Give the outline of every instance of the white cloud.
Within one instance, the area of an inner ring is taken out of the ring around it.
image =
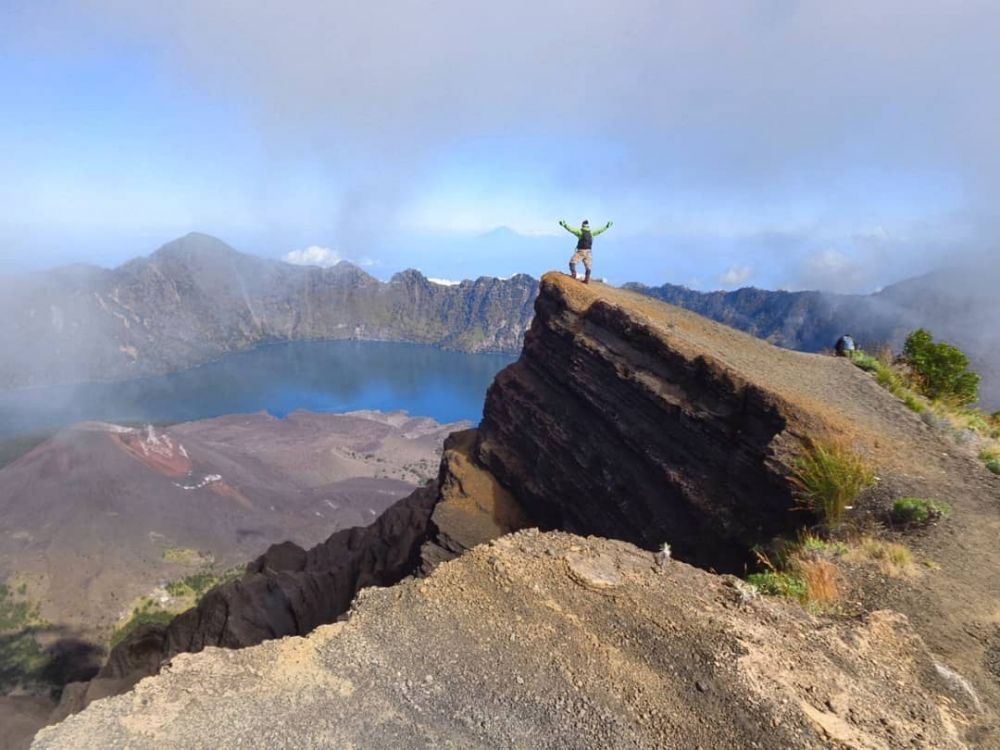
[[[732,266],[719,276],[719,282],[726,286],[736,286],[745,283],[753,274],[753,270],[748,266]]]
[[[364,268],[368,268],[380,265],[380,261],[365,257],[358,259],[344,257],[341,253],[333,249],[317,245],[312,245],[304,249],[294,250],[287,253],[283,258],[285,262],[296,265],[331,267],[342,261]]]
[[[438,278],[428,277],[428,281],[435,284],[439,285],[448,286],[455,286],[460,284],[460,281]]]
[[[297,265],[302,265],[326,267],[335,265],[345,259],[336,251],[332,249],[316,245],[312,245],[304,249],[295,250],[291,251],[284,256],[284,260],[289,263]]]
[[[855,258],[837,249],[826,249],[817,252],[805,259],[802,265],[798,287],[848,293],[868,290],[864,288],[868,280],[869,270]]]
[[[818,252],[807,261],[807,268],[814,273],[842,273],[851,268],[853,264],[847,255],[835,249],[829,249]]]

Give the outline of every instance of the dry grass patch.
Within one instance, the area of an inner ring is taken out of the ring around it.
[[[913,573],[915,569],[912,553],[905,545],[876,538],[867,535],[850,548],[847,559],[861,562],[876,563],[885,575],[892,577],[902,577]]]
[[[781,569],[776,568],[764,554],[759,554],[759,558],[767,569],[762,572],[750,574],[747,580],[763,594],[794,599],[807,608],[816,611],[829,611],[835,608],[841,597],[842,588],[840,571],[836,563],[826,555],[836,555],[830,548],[820,552],[814,545],[811,549],[801,546],[783,558]]]
[[[840,572],[836,564],[829,560],[815,558],[813,559],[799,559],[796,563],[796,568],[805,586],[806,591],[805,602],[822,608],[828,608],[836,604],[841,599],[841,579]]]

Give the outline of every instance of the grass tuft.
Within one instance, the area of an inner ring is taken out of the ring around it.
[[[845,511],[863,490],[875,483],[874,470],[862,456],[844,445],[830,442],[814,442],[803,456],[799,458],[793,479],[798,486],[801,499],[830,529],[839,525]]]
[[[891,514],[892,519],[895,523],[906,526],[926,526],[950,516],[952,511],[951,507],[946,503],[930,499],[911,497],[898,498],[894,503]]]
[[[747,581],[762,593],[767,595],[778,596],[804,601],[808,595],[808,591],[805,581],[793,573],[770,570],[757,573],[753,573],[747,576]]]
[[[779,570],[774,568],[750,574],[746,580],[762,594],[793,599],[803,605],[814,609],[825,610],[840,599],[841,579],[837,565],[831,561],[815,554],[799,551],[787,560],[787,569]],[[768,564],[766,557],[761,559]]]
[[[836,541],[828,540],[814,534],[807,532],[803,532],[799,538],[799,550],[804,553],[814,555],[833,556],[833,557],[845,555],[848,550],[847,544],[841,541]]]
[[[147,624],[155,624],[166,626],[173,620],[177,613],[167,611],[160,608],[157,603],[149,599],[143,599],[141,603],[134,609],[129,619],[120,627],[113,632],[110,641],[112,646],[115,646],[140,627]]]
[[[912,393],[905,393],[902,398],[904,405],[912,411],[919,414],[925,411],[926,407],[925,403]]]
[[[862,351],[857,351],[851,358],[852,363],[861,369],[867,372],[877,372],[883,366],[879,359]]]

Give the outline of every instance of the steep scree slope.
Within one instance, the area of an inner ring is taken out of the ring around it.
[[[824,623],[777,602],[747,597],[738,582],[674,562],[661,570],[651,554],[621,542],[530,531],[507,536],[439,567],[429,578],[362,593],[347,622],[320,628],[307,638],[287,638],[240,651],[214,649],[178,657],[161,676],[141,682],[133,693],[97,702],[84,712],[38,734],[33,748],[52,748],[376,747],[385,748],[879,748],[962,748],[959,728],[972,699],[937,672],[934,660],[902,616],[879,611],[860,622]]]
[[[348,415],[296,412],[281,420],[267,414],[235,415],[174,425],[161,429],[136,429],[90,422],[61,431],[0,471],[0,580],[12,576],[29,582],[30,598],[42,603],[41,615],[53,624],[99,644],[139,597],[148,596],[166,581],[180,580],[213,560],[217,572],[254,558],[273,540],[290,539],[307,548],[323,540],[334,530],[369,523],[394,502],[412,492],[423,478],[405,469],[420,462],[434,472],[442,439],[460,424],[443,425],[399,414],[357,413]],[[194,556],[194,560],[169,556],[177,551]]]

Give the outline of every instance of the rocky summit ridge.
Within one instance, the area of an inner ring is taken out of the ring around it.
[[[408,747],[998,747],[1000,648],[997,534],[1000,530],[997,485],[970,453],[923,423],[864,373],[843,360],[787,351],[699,316],[631,293],[549,274],[544,277],[521,358],[499,375],[488,393],[481,427],[448,438],[437,482],[392,506],[373,527],[337,534],[311,551],[280,544],[167,628],[141,630],[114,650],[101,682],[69,691],[64,713],[159,670],[128,693],[100,701],[37,736],[36,747],[363,746]],[[860,582],[853,615],[817,616],[787,602],[763,599],[739,579],[702,570],[741,572],[755,545],[810,523],[796,502],[791,470],[808,441],[818,437],[847,441],[877,464],[882,482],[867,503],[881,503],[879,492],[941,498],[955,508],[949,523],[910,540],[916,555],[934,564],[901,580],[874,574]],[[653,554],[666,541],[675,559]],[[238,652],[207,647],[253,645]]]

